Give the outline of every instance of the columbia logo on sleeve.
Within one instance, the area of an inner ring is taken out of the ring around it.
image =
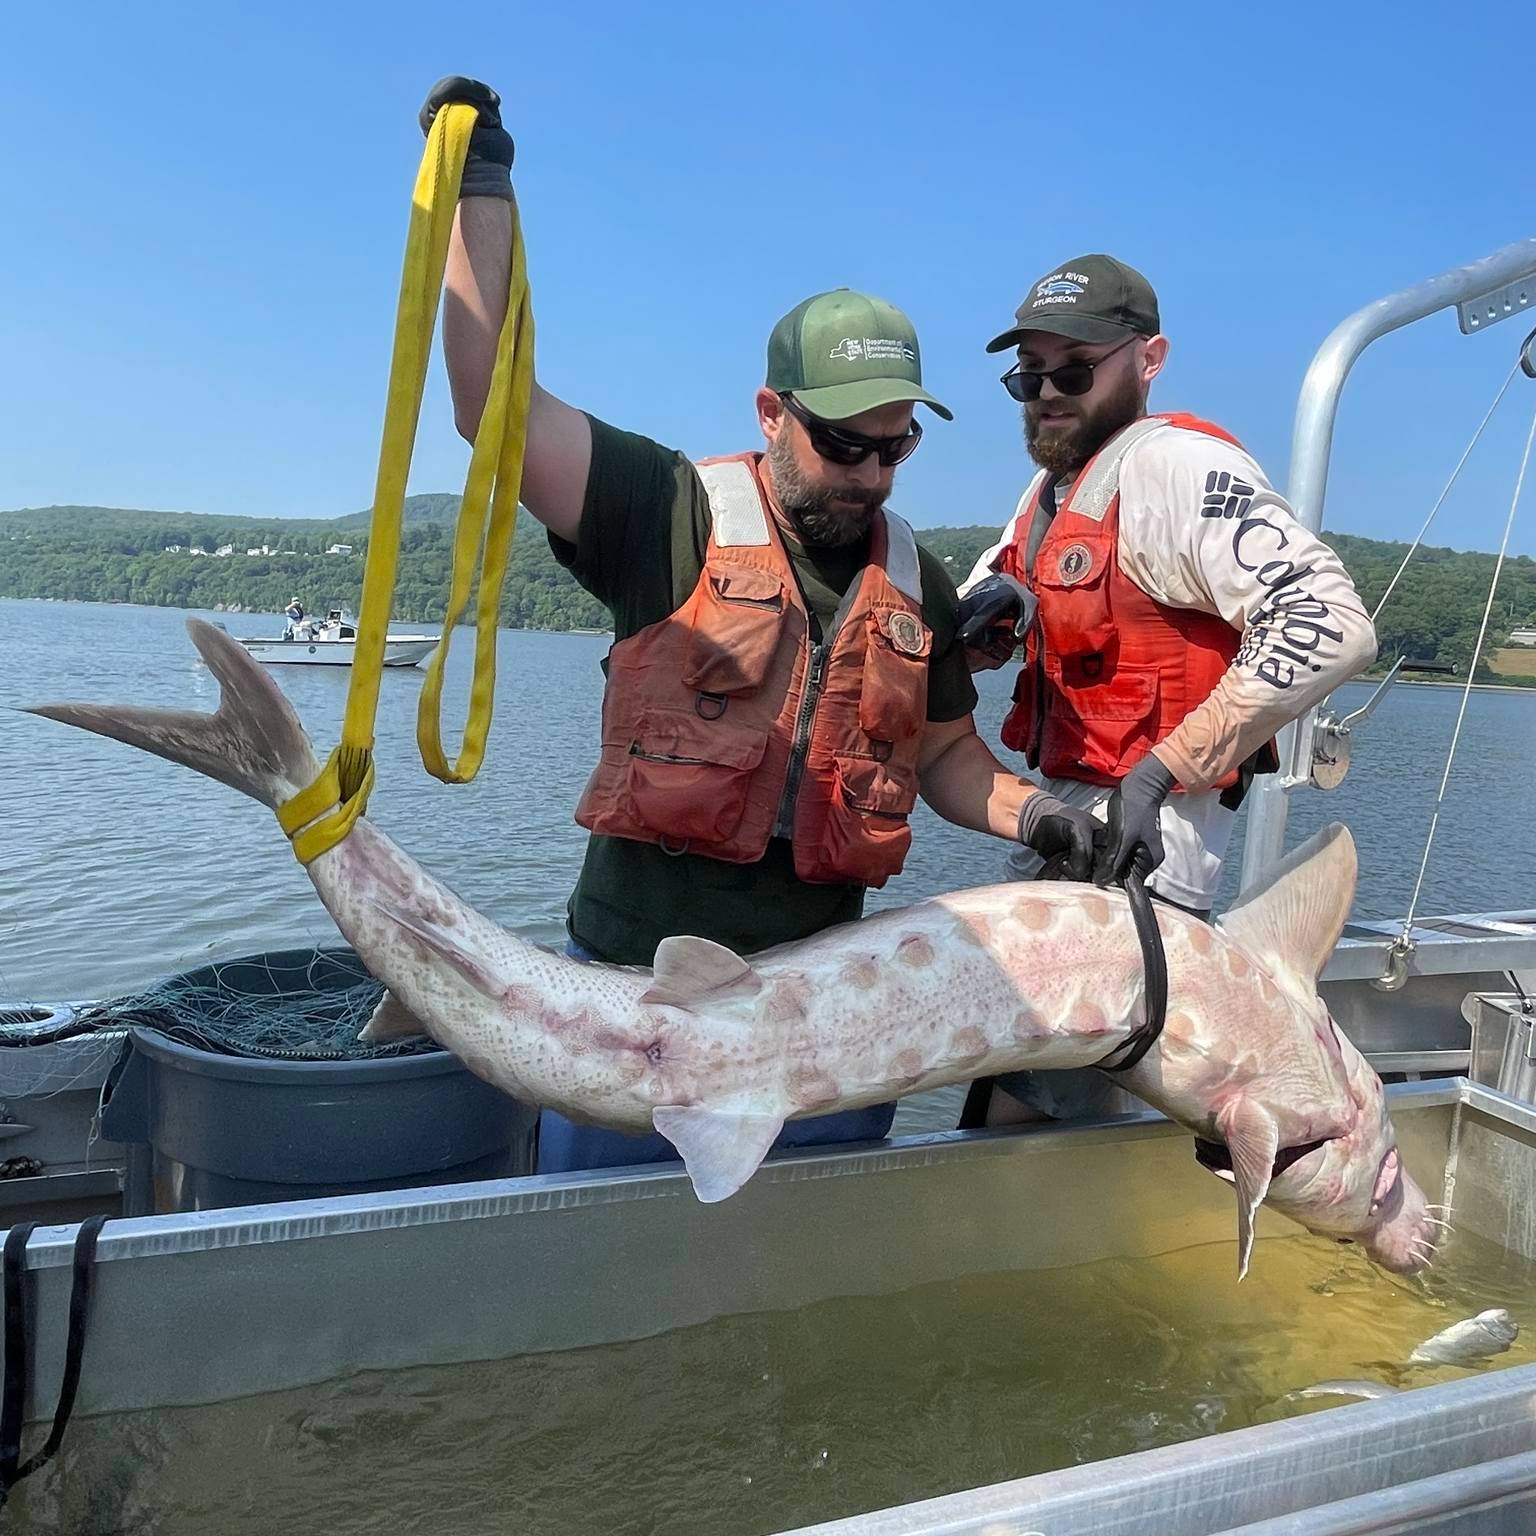
[[[1201,507],[1201,517],[1234,519],[1247,514],[1257,488],[1225,471],[1208,471],[1205,482],[1205,492]]]

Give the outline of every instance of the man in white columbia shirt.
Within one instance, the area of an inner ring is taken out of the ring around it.
[[[1148,391],[1168,356],[1154,292],[1141,273],[1103,254],[1072,260],[1039,280],[988,351],[1018,350],[1003,385],[1023,406],[1026,443],[1039,469],[997,543],[982,555],[961,589],[960,628],[975,668],[1006,665],[1022,636],[1025,654],[1002,739],[1037,769],[1048,792],[1107,821],[1107,839],[1094,871],[1101,884],[1139,868],[1156,896],[1205,916],[1213,903],[1235,814],[1254,772],[1272,771],[1274,733],[1375,659],[1373,627],[1337,555],[1299,523],[1257,464],[1226,430],[1188,415],[1148,416]],[[1094,1114],[1111,1103],[1112,1081],[1092,1072],[1022,1073],[975,1085],[962,1124]],[[1009,878],[1033,878],[1042,864],[1020,848],[1009,859]]]

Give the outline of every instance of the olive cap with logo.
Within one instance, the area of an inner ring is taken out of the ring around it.
[[[791,393],[811,414],[835,423],[883,405],[906,401],[923,402],[948,421],[953,413],[922,387],[920,351],[914,326],[901,310],[878,298],[842,288],[808,297],[775,325],[768,343],[766,386],[778,393]]]
[[[1042,331],[1089,343],[1121,341],[1130,334],[1157,335],[1160,329],[1158,302],[1150,283],[1140,272],[1105,254],[1091,254],[1071,260],[1038,280],[1015,312],[1015,324],[988,343],[985,351],[993,353],[1017,347],[1026,332]]]

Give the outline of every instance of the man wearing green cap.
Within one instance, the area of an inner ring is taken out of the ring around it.
[[[756,409],[766,448],[695,465],[673,450],[602,423],[533,386],[521,501],[547,528],[555,555],[613,614],[599,759],[576,812],[592,835],[568,915],[572,953],[613,963],[648,966],[663,938],[694,934],[746,955],[860,917],[866,887],[881,885],[902,867],[916,795],[950,821],[1064,857],[1082,879],[1091,869],[1093,821],[1004,769],[978,737],[971,717],[976,695],[955,629],[956,594],[943,568],[885,506],[896,468],[920,442],[916,402],[947,420],[951,413],[922,386],[919,341],[907,316],[885,301],[841,288],[806,299],[774,326]],[[445,101],[466,101],[479,108],[448,263],[445,346],[459,430],[472,440],[484,406],[508,287],[512,151],[494,91],[454,78],[435,86],[421,115],[424,128]],[[667,1141],[581,1127],[546,1111],[539,1126],[541,1172],[672,1159]],[[892,1105],[791,1120],[776,1146],[820,1144],[885,1136],[895,1110]]]
[[[980,557],[962,589],[959,632],[977,666],[1001,666],[1022,638],[1025,650],[1002,740],[1040,771],[1046,791],[1108,823],[1093,877],[1102,884],[1139,868],[1158,897],[1205,916],[1213,904],[1234,816],[1253,773],[1273,769],[1273,735],[1375,659],[1374,629],[1338,556],[1299,523],[1257,464],[1225,429],[1187,414],[1148,415],[1148,392],[1169,354],[1155,294],[1144,275],[1112,257],[1096,253],[1070,260],[1033,283],[1012,324],[986,350],[1017,352],[1001,382],[1023,409],[1026,443],[1039,469],[997,543]],[[1072,1119],[1105,1107],[1110,1087],[1100,1073],[1013,1074],[995,1081],[1036,1114]],[[965,1123],[1021,1117],[1006,1101],[973,1090]],[[1020,848],[1008,860],[1011,878],[1033,878],[1041,862]]]

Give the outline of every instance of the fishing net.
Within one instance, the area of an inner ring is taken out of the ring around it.
[[[133,1027],[151,1028],[183,1044],[218,1054],[298,1060],[358,1060],[421,1054],[440,1049],[424,1036],[374,1044],[356,1038],[385,992],[349,947],[274,951],[212,964],[161,980],[138,992],[93,1004],[48,1035],[55,1039]],[[38,1027],[0,1017],[0,1039],[12,1044],[37,1043]]]

